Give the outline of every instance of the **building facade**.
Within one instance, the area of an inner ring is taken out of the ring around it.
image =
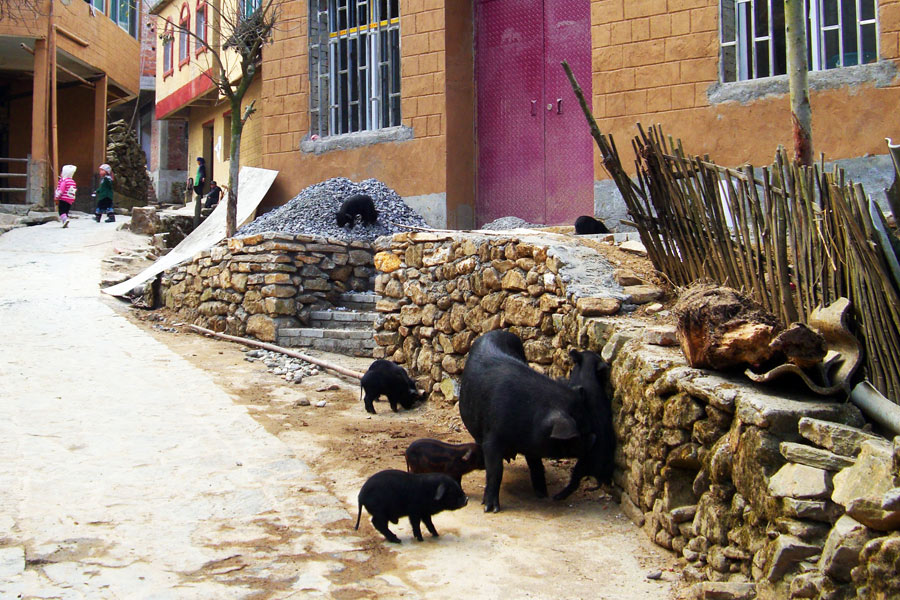
[[[281,171],[265,203],[271,206],[285,202],[304,187],[330,177],[377,178],[391,186],[434,225],[464,228],[478,226],[499,216],[515,215],[536,223],[570,223],[576,215],[593,213],[606,175],[580,109],[560,63],[567,60],[588,98],[601,129],[614,135],[627,156],[636,122],[662,124],[668,133],[683,140],[687,151],[705,154],[724,165],[770,162],[777,146],[791,144],[791,126],[784,53],[783,1],[779,0],[687,0],[675,3],[658,0],[480,0],[452,4],[443,0],[283,0],[274,41],[266,47],[254,93],[259,111],[251,119],[252,133],[245,135],[242,163]],[[831,160],[884,153],[883,138],[900,136],[898,118],[890,108],[898,103],[897,61],[900,57],[900,2],[893,0],[811,0],[808,7],[814,146]],[[222,172],[216,148],[227,121],[222,102],[203,85],[193,61],[185,62],[177,38],[168,52],[158,50],[158,116],[189,114],[191,161],[199,151],[215,158],[214,172]],[[158,14],[194,27],[201,2],[170,0]],[[259,2],[239,0],[252,9]]]
[[[140,46],[138,38],[141,27],[141,1],[99,0],[86,1],[37,0],[13,8],[0,23],[0,93],[3,109],[0,113],[0,157],[17,160],[0,164],[0,170],[28,175],[0,181],[0,187],[19,188],[27,180],[27,192],[5,192],[3,201],[41,203],[51,206],[52,192],[61,164],[73,164],[78,167],[75,178],[79,189],[77,201],[82,206],[88,202],[97,167],[105,161],[107,109],[135,98],[140,89]],[[30,157],[30,163],[17,162]]]

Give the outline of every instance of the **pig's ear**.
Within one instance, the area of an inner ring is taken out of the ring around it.
[[[570,350],[569,355],[574,364],[576,364],[576,365],[581,363],[582,357],[581,353],[575,350]]]
[[[597,374],[601,381],[605,381],[608,377],[610,367],[608,363],[600,361],[597,366]]]
[[[565,441],[573,439],[579,436],[579,433],[573,420],[569,418],[557,417],[553,422],[550,438],[554,440]]]
[[[443,496],[446,488],[445,484],[441,483],[438,487],[434,498],[435,501],[440,501],[440,500]]]

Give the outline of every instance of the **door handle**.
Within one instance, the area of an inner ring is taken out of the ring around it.
[[[557,114],[561,114],[562,98],[557,98]]]
[[[537,112],[536,105],[537,101],[532,99],[531,104],[531,114],[532,116],[536,116]]]

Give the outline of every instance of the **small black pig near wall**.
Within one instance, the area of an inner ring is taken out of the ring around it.
[[[498,512],[499,508],[499,491],[503,469],[502,461],[523,453],[528,465],[533,489],[539,497],[546,497],[547,491],[542,458],[583,457],[592,442],[584,389],[571,387],[532,370],[517,349],[523,346],[517,336],[507,331],[495,330],[478,337],[470,351],[462,377],[459,402],[460,414],[464,424],[483,450],[486,470],[486,483],[483,502],[486,511]]]
[[[610,231],[601,220],[595,218],[590,216],[579,216],[574,223],[576,235],[597,234],[610,233]]]
[[[386,395],[393,411],[398,412],[398,404],[402,405],[405,409],[409,409],[422,398],[417,389],[415,382],[411,379],[403,368],[389,360],[379,359],[371,364],[361,380],[361,391],[366,391],[363,399],[366,411],[375,415],[374,402],[382,395]]]
[[[361,216],[361,222],[368,224],[374,224],[377,220],[377,213],[372,198],[366,195],[361,194],[357,194],[344,201],[336,214],[336,221],[339,228],[349,224],[351,229],[355,226],[357,215]]]
[[[388,522],[397,524],[400,517],[408,516],[415,537],[419,542],[423,541],[419,523],[423,523],[434,538],[439,536],[431,520],[432,515],[447,510],[454,510],[464,507],[468,501],[459,484],[448,475],[435,473],[421,474],[414,474],[392,469],[379,472],[369,478],[362,487],[358,496],[358,516],[356,527],[358,531],[363,505],[372,517],[372,524],[389,542],[400,543],[400,539],[389,529]]]
[[[425,438],[414,441],[406,448],[405,455],[408,471],[412,473],[444,473],[455,479],[460,484],[463,475],[477,469],[484,469],[484,458],[480,447],[476,443],[451,444],[437,440]]]
[[[616,441],[613,427],[611,403],[606,393],[606,385],[609,374],[609,366],[594,352],[580,352],[572,350],[569,355],[574,364],[569,380],[570,387],[580,387],[584,390],[587,400],[587,410],[592,442],[586,453],[578,459],[572,471],[569,484],[561,491],[554,496],[555,501],[565,499],[576,490],[584,477],[593,476],[598,484],[611,483],[614,467],[614,456]]]

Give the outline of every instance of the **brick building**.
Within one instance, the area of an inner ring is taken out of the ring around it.
[[[516,0],[476,0],[457,4],[438,0],[284,0],[274,42],[265,48],[261,72],[252,92],[260,109],[245,136],[242,163],[281,171],[266,201],[270,205],[282,203],[308,185],[330,177],[377,177],[395,189],[434,224],[469,228],[504,215],[516,215],[535,222],[560,223],[593,211],[604,189],[605,173],[559,62],[570,62],[603,130],[613,133],[625,153],[636,122],[661,123],[670,134],[682,138],[688,151],[707,153],[722,164],[769,162],[778,144],[789,145],[791,132],[784,59],[783,4],[780,0]],[[893,0],[812,1],[809,16],[812,102],[816,151],[837,159],[883,153],[884,136],[900,137],[898,118],[890,109],[900,98],[896,77],[900,48],[900,2]],[[171,68],[162,67],[164,50],[158,47],[158,117],[188,118],[191,153],[214,157],[214,174],[225,167],[216,149],[229,117],[192,62],[181,64],[177,38],[170,49]],[[198,3],[163,0],[153,12],[195,28]],[[251,11],[259,0],[234,0]]]
[[[79,1],[46,0],[35,2],[37,13],[27,5],[13,5],[0,24],[0,157],[17,161],[0,163],[0,172],[22,173],[21,177],[0,179],[0,188],[28,187],[27,192],[0,193],[3,202],[49,203],[60,165],[70,163],[78,167],[75,179],[79,188],[78,202],[88,202],[96,168],[105,160],[107,109],[136,97],[140,88],[140,47],[137,37],[140,27],[140,2],[122,2],[105,0]],[[18,162],[30,156],[30,163]]]

